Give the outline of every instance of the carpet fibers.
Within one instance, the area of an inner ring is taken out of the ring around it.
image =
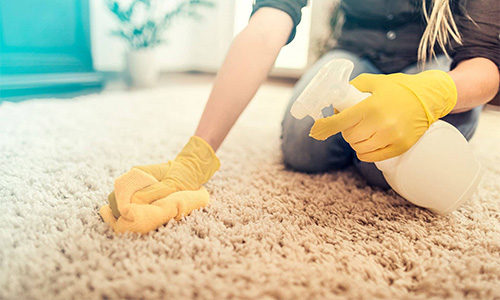
[[[484,176],[479,189],[468,204],[446,217],[438,217],[405,201],[392,191],[387,192],[369,187],[353,169],[314,175],[290,172],[283,167],[279,147],[280,123],[291,88],[273,85],[263,87],[232,130],[218,153],[222,167],[206,185],[211,195],[211,204],[178,222],[174,221],[147,235],[128,234],[117,236],[100,218],[97,210],[104,204],[116,178],[134,165],[160,163],[173,158],[194,131],[210,90],[208,82],[178,86],[173,84],[154,90],[105,93],[66,100],[50,99],[0,104],[0,299],[400,299],[500,299],[500,115],[495,111],[484,112],[476,135],[471,142],[474,152],[484,167]]]

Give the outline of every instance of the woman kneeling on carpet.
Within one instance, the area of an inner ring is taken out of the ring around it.
[[[474,133],[482,106],[494,97],[499,90],[500,44],[500,7],[497,0],[436,0],[432,1],[412,0],[393,1],[381,0],[368,2],[357,0],[341,0],[340,9],[345,14],[345,21],[335,47],[318,60],[298,82],[283,121],[282,146],[284,162],[289,169],[306,172],[320,172],[343,168],[351,164],[364,176],[369,184],[384,188],[389,188],[383,176],[373,163],[402,154],[414,144],[422,134],[409,130],[424,120],[429,124],[441,118],[453,125],[469,140]],[[208,203],[209,195],[203,186],[221,165],[215,153],[239,116],[265,80],[282,47],[291,42],[301,18],[301,8],[307,4],[307,0],[256,0],[248,26],[235,37],[217,77],[197,129],[192,138],[173,161],[156,165],[134,167],[115,181],[115,191],[109,195],[110,205],[103,207],[100,212],[104,220],[112,225],[116,232],[132,231],[146,233],[159,227],[173,218],[177,219]],[[290,107],[321,67],[334,58],[345,58],[354,62],[353,85],[360,91],[383,94],[385,98],[370,114],[381,114],[381,122],[353,126],[341,133],[327,132],[325,137],[311,130],[314,121],[309,118],[298,120],[290,116]],[[367,128],[374,132],[382,132],[392,127],[405,131],[389,142],[378,137],[387,135],[368,135]],[[398,92],[384,90],[404,79],[410,87],[408,91]],[[422,90],[432,91],[431,97],[417,98]],[[392,108],[391,115],[382,115],[388,105]],[[316,137],[329,138],[322,142],[309,136]],[[417,68],[417,61],[426,69]]]

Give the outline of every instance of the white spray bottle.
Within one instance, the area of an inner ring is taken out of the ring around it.
[[[445,215],[455,210],[469,199],[478,186],[481,176],[481,167],[479,162],[475,159],[465,138],[453,125],[439,119],[431,125],[423,136],[406,152],[399,156],[374,163],[382,172],[387,182],[398,194],[415,205],[424,207],[437,214]],[[318,72],[295,102],[291,109],[291,113],[296,119],[301,119],[309,115],[315,120],[323,117],[321,110],[331,105],[339,111],[354,105],[368,97],[371,93],[362,93],[349,83],[349,78],[354,66],[352,62],[346,59],[334,59],[329,62]]]

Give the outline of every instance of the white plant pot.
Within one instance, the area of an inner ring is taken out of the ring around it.
[[[156,60],[156,49],[152,48],[145,48],[137,50],[131,50],[126,54],[126,58],[127,72],[130,80],[130,84],[135,87],[151,87],[157,84],[159,75],[159,71],[158,64]]]

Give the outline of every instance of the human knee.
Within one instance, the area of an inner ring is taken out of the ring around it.
[[[344,168],[351,163],[353,155],[353,151],[343,139],[340,135],[335,135],[324,141],[318,141],[313,139],[306,134],[299,135],[295,134],[287,134],[285,133],[282,140],[282,148],[283,160],[286,166],[291,169],[297,171],[310,173],[323,172],[334,169],[340,169]]]
[[[320,156],[306,150],[299,151],[283,142],[282,146],[282,150],[283,162],[287,168],[296,171],[301,172],[312,173],[323,172],[328,170],[328,166],[324,158]]]

